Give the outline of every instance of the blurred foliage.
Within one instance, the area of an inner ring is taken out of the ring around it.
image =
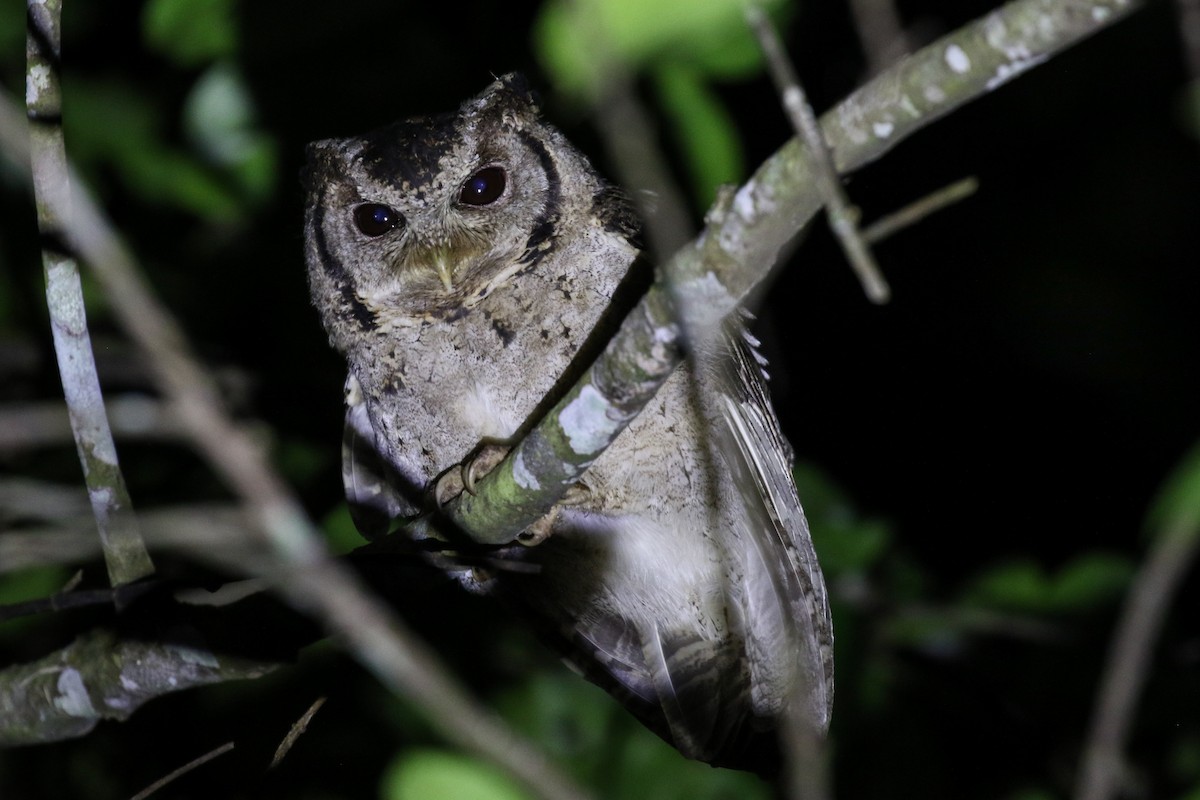
[[[1200,446],[1195,446],[1176,467],[1164,482],[1148,515],[1147,527],[1164,535],[1184,536],[1194,538],[1200,534]]]
[[[152,0],[144,6],[142,20],[144,41],[147,48],[168,58],[181,67],[201,66],[215,60],[234,55],[238,41],[237,18],[237,0]]]
[[[1194,149],[1195,108],[1182,108],[1179,77],[1160,55],[1169,20],[1125,26],[1090,56],[1071,55],[939,125],[927,138],[855,177],[851,191],[884,210],[969,171],[983,175],[980,197],[880,246],[898,287],[892,308],[868,310],[819,231],[766,299],[761,317],[782,418],[803,459],[795,473],[830,589],[837,637],[837,698],[831,742],[837,796],[1044,799],[1066,796],[1115,609],[1142,552],[1134,530],[1195,532],[1200,493],[1200,451],[1183,454],[1196,428],[1195,242],[1166,235],[1196,229]],[[263,438],[338,553],[360,544],[340,494],[341,363],[328,349],[304,290],[297,172],[306,140],[361,131],[398,115],[449,108],[496,74],[518,67],[552,90],[548,113],[569,128],[614,73],[628,79],[658,117],[665,149],[702,210],[719,184],[736,181],[789,135],[736,0],[548,0],[540,4],[291,3],[280,0],[152,0],[138,5],[66,2],[64,120],[69,151],[206,359],[223,370],[225,391],[238,414],[263,420]],[[203,767],[162,796],[332,798],[521,798],[507,777],[442,743],[428,724],[327,643],[309,648],[299,664],[261,680],[164,698],[82,740],[0,754],[0,798],[125,798],[211,746],[236,739],[236,752]],[[767,799],[772,790],[751,776],[685,761],[598,690],[565,670],[504,612],[448,590],[423,597],[411,621],[476,693],[602,798]],[[1200,798],[1200,687],[1194,614],[1171,617],[1130,756],[1148,796]],[[44,328],[30,200],[7,173],[0,173],[0,392],[7,403],[54,399],[59,388]],[[769,11],[790,33],[812,96],[828,101],[848,91],[862,72],[843,4],[778,2]],[[198,459],[179,445],[122,443],[122,457],[139,507],[229,498]],[[0,662],[27,660],[60,646],[93,616],[75,612],[20,620],[0,626]],[[144,370],[122,345],[100,297],[88,301],[108,392],[153,392]],[[77,485],[79,464],[69,444],[37,452],[0,455],[0,473]],[[13,2],[0,6],[0,75],[6,88],[23,85],[24,14]],[[62,588],[70,571],[53,567],[0,576],[0,604],[47,595]],[[918,29],[952,27],[993,4],[917,2],[907,11]],[[273,749],[303,706],[328,694],[329,700],[279,769],[262,775]],[[1179,139],[1151,135],[1174,124]]]
[[[413,750],[400,755],[385,773],[380,797],[384,800],[525,800],[530,796],[518,788],[511,778],[494,768],[457,753],[431,750]]]
[[[701,210],[711,204],[718,186],[745,179],[744,159],[736,126],[712,86],[712,81],[745,78],[761,69],[762,58],[752,34],[743,22],[743,0],[713,0],[699,4],[682,0],[587,0],[583,2],[552,0],[544,4],[533,30],[533,44],[546,71],[563,94],[583,103],[594,102],[615,71],[647,75],[656,86],[663,111],[689,171],[693,192]],[[761,4],[781,19],[790,6],[781,0]]]
[[[1055,575],[1048,575],[1042,566],[1031,560],[1001,564],[974,579],[965,589],[962,599],[963,605],[990,607],[998,610],[1022,613],[1055,613],[1086,612],[1119,598],[1129,582],[1133,568],[1127,559],[1112,555],[1083,553],[1067,564]]]

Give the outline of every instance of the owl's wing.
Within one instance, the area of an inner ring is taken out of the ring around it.
[[[833,699],[832,626],[825,585],[792,475],[793,453],[780,428],[766,389],[765,361],[756,350],[758,342],[740,325],[732,325],[726,340],[720,409],[725,425],[718,428],[716,444],[733,477],[729,504],[739,504],[747,524],[740,536],[726,537],[726,545],[740,551],[730,554],[744,566],[743,579],[728,586],[731,601],[741,610],[753,706],[763,716],[778,716],[789,702],[801,704],[791,712],[800,714],[820,732],[827,727]]]
[[[709,444],[720,473],[722,525],[719,540],[727,563],[726,602],[728,621],[742,647],[722,648],[691,633],[657,630],[641,633],[643,675],[640,693],[658,706],[638,715],[688,756],[719,765],[769,769],[776,742],[773,730],[782,714],[796,713],[819,733],[827,729],[833,701],[832,626],[824,582],[792,475],[793,451],[783,435],[768,394],[763,360],[756,349],[758,343],[737,320],[730,323],[718,347],[700,359],[696,373],[705,377],[699,388],[707,417],[716,421]]]
[[[367,539],[376,539],[386,534],[393,520],[414,515],[418,510],[400,494],[396,487],[400,485],[395,473],[378,451],[375,431],[370,421],[357,379],[351,373],[347,379],[345,390],[346,411],[342,450],[342,470],[343,484],[351,516],[357,528]]]
[[[695,631],[672,630],[627,619],[613,610],[594,607],[580,610],[577,616],[567,609],[548,607],[523,595],[521,605],[538,609],[531,619],[540,621],[539,632],[544,640],[558,649],[568,664],[619,701],[637,719],[686,756],[720,766],[757,770],[773,768],[774,744],[768,725],[747,715],[745,663],[741,654],[697,635]],[[562,547],[553,537],[538,547]],[[752,735],[766,731],[763,741]]]
[[[773,730],[790,699],[818,730],[827,726],[832,698],[832,632],[824,584],[791,474],[792,455],[767,396],[761,360],[741,328],[734,326],[718,351],[703,358],[696,371],[707,383],[701,387],[713,431],[712,449],[722,475],[721,517],[726,527],[716,532],[729,567],[726,597],[727,622],[736,635],[724,642],[703,637],[693,628],[675,630],[644,618],[633,620],[622,616],[614,606],[558,607],[554,599],[572,595],[547,582],[519,597],[544,622],[543,637],[557,644],[569,663],[620,700],[641,721],[688,756],[716,765],[771,770],[776,744]],[[595,552],[569,553],[578,544],[553,536],[537,548],[547,564],[597,561]],[[590,524],[635,524],[626,519]],[[548,567],[541,580],[552,580],[554,568]],[[636,537],[637,529],[623,532]]]

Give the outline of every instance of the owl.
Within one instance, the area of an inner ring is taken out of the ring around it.
[[[463,491],[547,411],[593,360],[646,283],[636,216],[624,194],[604,181],[584,156],[540,116],[536,100],[521,77],[509,74],[451,113],[407,119],[361,136],[310,144],[304,176],[306,257],[312,296],[333,345],[348,361],[343,477],[354,520],[367,537],[379,536]],[[465,588],[509,603],[584,676],[606,689],[643,722],[688,757],[719,765],[767,772],[777,760],[775,729],[786,712],[823,732],[832,704],[832,633],[825,587],[791,475],[791,455],[765,391],[762,363],[739,317],[672,374],[652,401],[590,468],[533,535],[487,552],[487,558],[438,558],[433,562]]]

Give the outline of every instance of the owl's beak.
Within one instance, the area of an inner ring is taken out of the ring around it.
[[[439,248],[433,252],[432,257],[433,264],[438,275],[445,289],[449,292],[453,287],[452,258],[452,254],[446,250]]]

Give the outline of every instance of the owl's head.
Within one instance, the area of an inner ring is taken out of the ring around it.
[[[564,195],[564,183],[588,199],[601,185],[590,168],[557,131],[542,122],[533,95],[520,75],[502,77],[453,113],[408,119],[358,137],[319,141],[309,146],[304,179],[308,194],[306,221],[307,258],[314,296],[335,343],[344,351],[351,327],[366,330],[420,325],[424,320],[449,318],[462,313],[519,273],[536,265],[554,246],[561,221],[575,203]]]

